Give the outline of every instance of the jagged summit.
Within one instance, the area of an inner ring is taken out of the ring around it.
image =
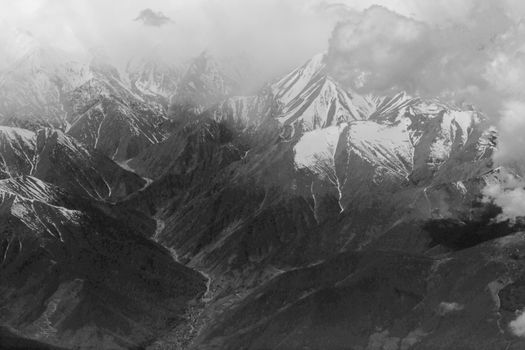
[[[316,55],[305,63],[300,67],[292,71],[272,85],[272,89],[275,96],[285,104],[287,104],[293,99],[317,76],[326,76],[326,53],[321,53]]]
[[[133,88],[146,96],[155,97],[159,96],[165,99],[167,104],[170,97],[176,94],[177,88],[185,68],[183,64],[172,63],[165,60],[154,52],[143,56],[131,59],[126,66],[126,72]]]
[[[335,125],[342,122],[367,118],[374,107],[372,102],[363,97],[345,90],[336,80],[327,73],[326,60],[326,54],[318,54],[299,68],[293,71],[271,86],[271,90],[276,100],[281,106],[281,113],[278,118],[280,122],[286,125],[300,122],[304,129],[308,130]]]
[[[28,54],[33,49],[41,44],[38,41],[31,32],[20,28],[9,28],[7,31],[3,33],[3,43],[4,47],[3,54],[3,61],[0,65],[0,70],[8,69],[12,64]]]
[[[23,126],[40,125],[53,125],[59,127],[64,125],[66,116],[63,107],[64,94],[76,88],[92,78],[92,74],[87,63],[77,61],[67,54],[52,47],[44,46],[38,46],[33,48],[4,71],[0,73],[0,112],[3,116],[2,124],[11,123]]]
[[[220,62],[208,51],[204,51],[198,56],[191,60],[180,80],[176,93],[172,97],[170,102],[174,106],[178,106],[199,112],[233,94],[239,88],[239,82],[232,77],[226,74],[226,70],[222,67]]]

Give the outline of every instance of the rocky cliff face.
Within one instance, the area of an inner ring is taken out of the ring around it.
[[[162,123],[165,119],[161,107],[153,108],[132,96],[127,95],[127,90],[122,97],[112,87],[98,81],[89,81],[71,94],[70,100],[74,101],[69,107],[72,111],[69,118],[70,126],[66,132],[90,148],[98,150],[107,156],[117,161],[124,161],[136,155],[148,146],[156,143],[163,139]]]
[[[46,126],[64,127],[66,123],[66,115],[63,107],[64,99],[64,94],[76,88],[92,78],[92,74],[88,65],[70,58],[64,53],[52,47],[34,45],[27,49],[25,54],[0,74],[0,115],[2,119],[2,124],[9,124],[31,128]]]
[[[36,46],[0,75],[0,113],[3,125],[20,126],[34,130],[44,127],[55,127],[69,133],[89,147],[97,149],[113,159],[124,160],[134,156],[143,148],[162,139],[162,129],[157,127],[163,120],[166,108],[156,101],[147,101],[138,93],[133,92],[120,76],[116,69],[97,59],[91,63],[80,62],[64,53],[52,48]]]
[[[168,64],[155,55],[130,60],[124,72],[120,72],[101,56],[97,56],[89,62],[82,62],[52,47],[43,47],[35,43],[27,52],[6,70],[0,73],[0,120],[2,125],[15,126],[36,130],[42,127],[52,127],[59,128],[91,148],[96,149],[116,161],[123,162],[138,155],[144,149],[163,140],[167,134],[167,116],[177,119],[188,113],[193,116],[212,105],[239,91],[242,84],[243,71],[232,71],[231,66],[222,63],[206,52],[191,60],[177,65]]]

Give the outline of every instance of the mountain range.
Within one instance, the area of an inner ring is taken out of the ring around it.
[[[476,109],[399,92],[390,96],[364,95],[346,88],[329,70],[326,54],[319,54],[292,71],[248,93],[250,69],[244,58],[221,60],[206,52],[184,63],[172,64],[153,56],[132,59],[121,72],[101,57],[82,63],[48,46],[29,50],[0,75],[0,305],[1,341],[44,348],[142,349],[522,349],[525,343],[510,327],[525,304],[523,221],[496,221],[501,209],[483,197],[485,185],[502,182],[509,169],[495,166],[492,159],[499,139],[487,116]]]

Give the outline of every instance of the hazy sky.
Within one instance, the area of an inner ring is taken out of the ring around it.
[[[0,54],[4,56],[2,61],[5,65],[23,43],[13,41],[13,30],[29,31],[37,40],[76,52],[102,46],[110,56],[120,61],[125,60],[130,56],[147,52],[154,48],[166,57],[186,57],[195,55],[205,49],[213,51],[231,53],[235,51],[245,52],[257,58],[267,66],[292,67],[316,53],[327,49],[329,37],[336,23],[343,19],[349,9],[361,10],[377,2],[407,15],[420,10],[406,5],[406,1],[389,0],[363,1],[295,0],[97,0],[0,0]],[[135,20],[141,11],[150,9],[153,13],[160,13],[171,20],[158,26],[144,25],[150,22]]]
[[[326,49],[329,36],[338,16],[318,9],[318,2],[287,0],[177,0],[173,1],[147,0],[0,0],[0,32],[6,33],[13,28],[28,30],[39,40],[52,43],[68,50],[80,50],[102,45],[110,56],[120,59],[146,52],[154,48],[168,57],[186,57],[195,55],[205,49],[228,53],[244,51],[254,56],[264,57],[269,65],[277,63],[286,64],[298,59],[302,60],[319,51]],[[172,19],[159,26],[146,26],[143,21],[134,21],[142,10],[148,9]]]

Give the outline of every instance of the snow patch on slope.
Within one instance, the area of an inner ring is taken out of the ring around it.
[[[29,176],[23,176],[4,180],[0,180],[0,204],[10,197],[14,199],[10,208],[10,213],[21,220],[29,228],[48,231],[56,238],[55,231],[58,235],[57,239],[62,237],[56,223],[76,223],[83,214],[79,211],[70,209],[57,205],[57,189],[36,178]],[[50,211],[54,213],[52,217],[48,217]],[[45,206],[49,211],[42,210]]]
[[[23,129],[11,127],[0,126],[0,174],[4,177],[18,176],[23,173],[32,173],[34,168],[34,153],[36,142],[36,134],[31,131]]]
[[[327,158],[333,158],[340,136],[347,124],[345,123],[339,125],[327,127],[323,129],[319,129],[313,130],[304,134],[294,148],[294,159],[295,163],[298,168],[314,168],[320,159]]]
[[[370,163],[385,168],[394,174],[407,178],[410,173],[414,155],[414,149],[408,129],[410,121],[405,119],[404,121],[393,125],[384,125],[369,121],[361,121],[355,122],[350,125],[348,137],[349,147],[362,158],[366,160]]]
[[[469,111],[446,111],[443,115],[439,136],[432,145],[431,148],[430,156],[435,159],[446,159],[451,152],[453,143],[458,135],[461,139],[461,145],[465,145],[472,130],[473,123],[476,121],[476,115]]]

